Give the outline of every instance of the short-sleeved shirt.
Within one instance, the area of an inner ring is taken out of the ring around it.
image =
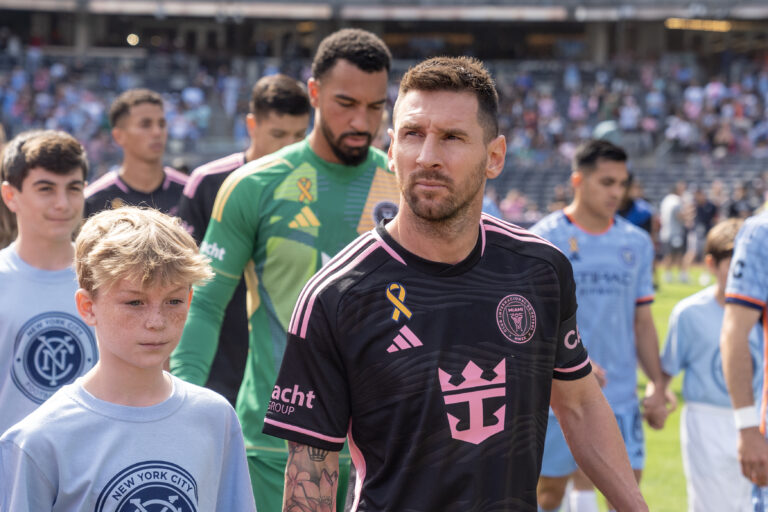
[[[328,162],[319,157],[306,139],[262,158],[250,162],[231,174],[220,188],[200,251],[210,257],[215,277],[203,286],[196,287],[182,338],[171,359],[171,370],[180,378],[202,385],[207,380],[225,307],[241,276],[245,275],[250,332],[248,359],[236,407],[243,428],[248,454],[283,461],[288,455],[287,443],[262,433],[262,422],[285,347],[288,322],[300,292],[310,277],[353,239],[374,227],[379,219],[392,217],[396,213],[399,191],[394,173],[387,169],[386,154],[371,147],[366,160],[356,167]]]
[[[453,265],[428,261],[409,252],[392,239],[383,225],[355,240],[308,282],[300,296],[290,322],[287,348],[263,426],[266,433],[321,449],[340,450],[346,436],[363,490],[358,489],[353,510],[390,511],[466,511],[471,510],[536,511],[536,484],[540,470],[552,379],[579,379],[591,372],[590,361],[577,333],[575,289],[569,262],[554,246],[524,230],[483,213],[475,248],[465,260]]]
[[[256,512],[240,427],[233,409],[223,398],[211,391],[171,378],[174,390],[169,398],[155,405],[143,407],[126,406],[100,400],[85,390],[82,378],[61,389],[47,402],[0,437],[0,511],[56,512],[154,512],[158,511],[211,512]]]
[[[149,193],[141,192],[132,188],[120,178],[118,171],[111,171],[105,174],[85,188],[85,207],[84,214],[86,218],[105,209],[116,208],[125,205],[144,206],[151,207],[170,215],[177,215],[179,200],[188,178],[186,174],[169,167],[164,167],[165,178],[158,188]]]
[[[768,303],[768,249],[768,211],[759,215],[747,219],[738,234],[734,243],[734,250],[729,271],[726,289],[726,303],[733,303],[756,309],[762,312],[764,339],[768,333],[768,313],[765,308]],[[762,415],[765,422],[766,406],[768,402],[764,393],[762,403],[763,411]]]
[[[85,324],[77,311],[74,295],[78,287],[73,267],[56,271],[42,270],[29,265],[19,256],[14,243],[0,251],[0,434],[32,412],[62,387],[89,371],[97,363],[98,353],[93,329]]]
[[[668,334],[661,358],[662,367],[665,373],[673,376],[684,370],[682,393],[686,402],[695,402],[730,408],[731,403],[723,373],[722,360],[719,341],[724,309],[716,300],[714,285],[684,299],[677,304],[670,315]],[[762,388],[763,335],[756,325],[750,332],[749,343],[753,369],[753,386],[756,404],[760,401],[760,392]]]
[[[593,361],[605,369],[607,382],[603,391],[613,409],[636,401],[637,363],[634,326],[636,306],[650,304],[654,297],[652,280],[653,246],[647,233],[619,216],[615,217],[611,226],[603,233],[590,233],[579,226],[561,210],[546,216],[530,230],[548,240],[563,251],[572,264],[579,307],[578,320],[582,337]]]
[[[211,366],[211,370],[205,385],[226,397],[234,406],[245,368],[248,348],[248,329],[245,280],[241,279],[227,306],[220,333],[217,351]],[[246,163],[245,152],[238,152],[208,163],[194,170],[188,180],[179,203],[178,214],[187,230],[200,246],[206,232],[217,193],[222,184],[231,173]]]

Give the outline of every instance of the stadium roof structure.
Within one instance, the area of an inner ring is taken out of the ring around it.
[[[0,7],[7,9],[56,11],[83,11],[96,14],[149,15],[160,17],[183,17],[252,18],[375,20],[438,20],[507,21],[614,21],[623,19],[646,20],[660,20],[672,17],[686,18],[747,19],[768,19],[768,3],[764,0],[637,0],[275,0],[268,1],[251,0],[3,0]]]

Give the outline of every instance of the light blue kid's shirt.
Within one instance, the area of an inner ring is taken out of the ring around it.
[[[724,310],[715,297],[716,286],[711,286],[680,301],[675,307],[670,315],[668,332],[661,361],[664,372],[672,376],[677,375],[680,371],[684,371],[682,394],[686,402],[695,402],[729,408],[732,406],[723,374],[722,361],[719,342]],[[753,370],[753,385],[755,400],[759,404],[762,385],[763,337],[760,328],[756,324],[749,334],[749,344]]]
[[[573,267],[578,305],[577,318],[581,337],[591,359],[606,370],[606,384],[603,391],[613,409],[636,403],[637,363],[634,328],[636,306],[653,303],[654,293],[652,279],[653,246],[647,233],[619,216],[615,217],[611,226],[602,233],[590,233],[576,224],[561,210],[548,215],[530,229],[557,246],[569,259]]]
[[[194,512],[256,512],[241,429],[235,411],[224,398],[210,390],[193,385],[166,374],[173,382],[172,395],[161,403],[146,407],[129,407],[99,400],[84,389],[82,377],[62,388],[40,407],[0,437],[0,511],[66,512],[124,512],[160,510]]]

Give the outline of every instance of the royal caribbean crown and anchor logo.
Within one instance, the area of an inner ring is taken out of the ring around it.
[[[504,430],[506,405],[501,405],[495,410],[491,411],[495,419],[495,423],[485,425],[485,418],[486,414],[484,400],[491,398],[502,398],[506,396],[506,362],[503,358],[493,369],[494,377],[487,379],[482,376],[483,370],[470,360],[462,372],[463,382],[457,385],[451,384],[452,375],[438,367],[438,377],[445,404],[450,405],[460,403],[468,403],[468,427],[459,430],[460,419],[451,413],[447,413],[448,420],[452,438],[476,445],[481,443],[490,437]]]
[[[93,333],[82,320],[64,312],[47,312],[34,317],[24,324],[17,335],[14,345],[14,357],[12,367],[12,380],[19,390],[34,403],[43,403],[57,390],[64,385],[72,382],[95,364],[97,359],[97,350]]]
[[[197,512],[198,498],[198,486],[191,474],[180,466],[166,461],[145,461],[126,468],[112,478],[103,489],[96,503],[95,512]]]

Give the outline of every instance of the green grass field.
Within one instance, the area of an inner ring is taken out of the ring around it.
[[[685,478],[683,472],[679,440],[679,432],[680,410],[682,406],[681,387],[681,379],[679,375],[673,382],[673,388],[678,398],[678,409],[668,417],[665,427],[660,431],[654,430],[645,425],[646,447],[646,465],[640,487],[652,512],[681,512],[687,509]],[[703,287],[697,283],[701,271],[693,270],[691,284],[661,283],[652,308],[661,348],[664,344],[669,316],[674,306],[682,299],[694,293]],[[642,396],[646,381],[645,377],[640,371],[638,394]],[[604,502],[601,502],[601,510],[605,510]]]

